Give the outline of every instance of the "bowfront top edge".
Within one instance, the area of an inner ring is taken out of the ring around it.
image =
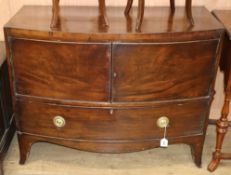
[[[84,7],[74,6],[76,7],[67,6],[61,7],[60,14],[60,27],[54,30],[50,29],[51,15],[51,6],[24,6],[5,26],[5,32],[9,34],[10,36],[18,38],[26,38],[50,40],[73,41],[90,41],[94,42],[107,41],[134,41],[139,42],[148,41],[152,42],[165,41],[173,42],[220,38],[221,33],[224,29],[222,25],[214,18],[206,8],[202,7],[193,7],[193,14],[195,22],[194,27],[190,24],[185,15],[185,9],[182,7],[178,7],[174,15],[171,15],[169,7],[149,7],[145,8],[144,20],[140,32],[135,31],[136,17],[137,8],[133,8],[129,17],[124,16],[123,7],[107,7],[107,16],[109,23],[109,27],[104,26],[99,15],[97,7]]]

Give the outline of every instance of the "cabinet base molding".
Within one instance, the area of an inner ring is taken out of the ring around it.
[[[44,142],[61,145],[67,147],[76,149],[84,151],[102,153],[115,153],[113,154],[124,153],[137,152],[146,150],[159,147],[160,141],[159,139],[125,140],[83,140],[79,139],[73,140],[58,138],[54,138],[26,133],[19,132],[17,133],[20,151],[20,159],[19,163],[23,165],[26,161],[29,155],[32,145],[37,142]],[[181,143],[189,145],[191,147],[191,151],[192,157],[197,167],[201,167],[201,163],[203,147],[204,143],[204,135],[196,135],[194,136],[180,137],[169,139],[169,144],[174,144]]]

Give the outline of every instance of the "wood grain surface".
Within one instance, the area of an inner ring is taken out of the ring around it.
[[[24,5],[51,5],[52,1],[50,0],[0,0],[0,27],[2,28],[7,21]],[[219,118],[222,105],[223,105],[224,94],[223,93],[223,74],[219,72],[217,75],[217,79],[216,81],[215,88],[216,92],[214,100],[212,104],[211,113],[210,118],[217,119]],[[204,1],[198,0],[193,0],[193,5],[203,5],[210,10],[217,9],[230,9],[231,7],[231,1],[223,0],[202,0]],[[61,0],[60,4],[63,5],[97,5],[98,1],[94,0],[77,0],[79,1],[73,0]],[[159,1],[161,0],[147,0],[146,5],[149,6],[165,6],[169,5],[169,1],[167,0]],[[116,0],[118,1],[111,0],[107,0],[106,3],[111,6],[121,6],[121,5],[125,7],[126,3],[124,0]],[[175,5],[184,5],[185,0],[178,0]],[[0,40],[4,40],[3,34],[3,30],[0,30]],[[138,3],[137,0],[134,0],[134,4],[136,7]]]
[[[2,28],[5,23],[24,5],[51,5],[52,1],[50,0],[0,0],[0,13],[1,11],[0,20],[0,27]],[[209,10],[218,9],[227,9],[231,8],[231,1],[223,0],[202,0],[204,1],[198,0],[193,0],[193,5],[202,5],[206,6]],[[62,5],[96,5],[98,4],[98,0],[77,0],[79,1],[73,0],[61,0],[60,3]],[[146,3],[147,6],[169,6],[169,0],[161,0],[163,1],[157,0],[147,0]],[[125,7],[127,1],[123,0],[116,0],[118,1],[111,0],[107,0],[106,3],[107,6],[123,6]],[[184,5],[185,1],[186,0],[177,0],[176,5]],[[0,40],[3,40],[3,31],[0,31]],[[137,0],[134,0],[134,4],[136,7],[138,3]]]
[[[111,44],[109,43],[69,43],[35,42],[37,41],[23,40],[14,40],[12,50],[15,54],[12,59],[15,69],[15,79],[17,86],[16,92],[19,94],[52,98],[71,100],[94,101],[109,101],[110,92],[109,81],[110,74],[109,69],[110,62]],[[24,48],[27,48],[31,52],[23,52]]]
[[[209,41],[189,42],[185,43],[157,44],[144,43],[140,44],[128,44],[124,48],[125,44],[119,44],[114,46],[113,50],[115,54],[113,56],[113,72],[115,72],[117,76],[113,81],[113,94],[112,92],[113,101],[147,101],[169,99],[178,99],[205,96],[209,94],[210,86],[208,82],[212,82],[216,64],[214,60],[216,53],[218,40],[211,40]],[[180,49],[184,52],[179,52]]]
[[[170,144],[177,143],[185,143],[190,145],[195,164],[200,168],[204,140],[206,132],[209,110],[213,95],[215,77],[219,64],[221,40],[224,28],[210,13],[206,8],[198,7],[193,9],[195,25],[191,25],[185,17],[185,9],[180,7],[175,14],[169,14],[169,7],[152,7],[146,8],[146,14],[140,31],[135,30],[136,14],[126,18],[123,13],[124,7],[112,7],[108,8],[107,18],[110,24],[108,28],[100,17],[98,7],[60,7],[60,26],[54,30],[50,26],[50,17],[51,8],[46,6],[26,6],[21,10],[8,22],[4,29],[7,42],[7,59],[10,71],[15,112],[20,152],[20,164],[24,164],[32,144],[38,141],[46,141],[74,148],[97,152],[106,152],[110,153],[131,152],[155,147],[165,131],[156,124],[160,117],[166,116],[170,121],[167,134]],[[75,106],[69,105],[69,101],[74,101],[79,104]],[[91,102],[91,105],[86,105],[86,101]],[[25,96],[30,99],[25,101]],[[54,101],[47,103],[49,99]],[[55,103],[58,99],[60,104]]]
[[[112,114],[111,109],[93,108],[81,108],[70,106],[66,106],[33,102],[29,102],[21,100],[17,102],[17,115],[18,113],[17,122],[19,127],[19,131],[25,133],[30,133],[50,137],[55,137],[61,139],[80,141],[105,142],[115,142],[119,144],[121,141],[128,142],[137,142],[146,141],[154,139],[159,139],[163,137],[164,129],[159,128],[156,123],[159,117],[164,116],[169,117],[170,122],[167,130],[166,137],[170,139],[170,138],[190,136],[198,135],[203,133],[204,123],[206,117],[206,113],[209,105],[207,99],[203,99],[204,100],[189,101],[185,103],[177,103],[156,105],[152,108],[114,109]],[[62,116],[66,122],[65,126],[58,128],[53,124],[53,118],[56,116]]]

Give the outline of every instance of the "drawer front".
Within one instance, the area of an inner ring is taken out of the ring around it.
[[[112,95],[113,101],[124,101],[128,102],[141,101],[147,101],[171,99],[175,99],[188,98],[208,95],[211,87],[210,87],[215,76],[216,66],[216,53],[218,44],[218,40],[208,40],[210,41],[190,42],[186,43],[154,44],[118,44],[113,46],[113,82]]]
[[[16,119],[19,130],[23,132],[48,136],[53,137],[57,137],[69,139],[84,139],[113,140],[136,139],[154,139],[163,137],[164,129],[159,128],[156,123],[159,117],[166,116],[170,119],[169,127],[167,129],[167,137],[189,136],[190,135],[201,134],[203,130],[208,108],[208,104],[207,100],[202,100],[188,103],[163,105],[150,108],[128,109],[114,109],[113,111],[108,109],[86,109],[74,107],[52,105],[34,102],[18,101],[17,108],[17,115]],[[57,116],[62,116],[65,121],[65,124],[59,121],[57,123],[63,127],[57,127],[54,123],[54,118]]]
[[[98,43],[100,44],[88,43],[84,44],[78,43],[61,43],[37,41],[15,39],[12,43],[12,58],[16,90],[16,93],[26,95],[42,97],[72,100],[93,101],[108,101],[110,92],[109,81],[110,74],[109,72],[111,47],[109,43]]]

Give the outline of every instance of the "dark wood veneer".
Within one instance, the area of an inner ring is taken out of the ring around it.
[[[137,32],[135,28],[136,15],[132,14],[126,18],[123,13],[124,8],[110,6],[107,10],[107,18],[111,27],[106,27],[104,22],[98,17],[98,7],[61,7],[60,12],[60,26],[54,30],[50,30],[51,12],[51,7],[35,7],[31,6],[22,8],[8,23],[4,28],[7,46],[8,63],[10,70],[11,83],[20,151],[20,163],[24,164],[32,144],[39,141],[45,141],[87,151],[110,153],[115,153],[139,151],[159,146],[160,139],[165,131],[157,127],[156,122],[159,117],[166,115],[170,120],[167,134],[170,144],[181,143],[190,144],[196,165],[200,167],[204,140],[207,126],[209,110],[214,92],[214,84],[219,61],[221,46],[221,39],[224,31],[222,27],[204,7],[194,7],[193,10],[195,23],[192,27],[184,17],[185,8],[177,8],[173,18],[168,7],[146,8],[141,31]],[[65,121],[65,126],[58,127],[53,124],[53,119],[57,116],[62,116]]]
[[[157,141],[156,139],[140,142],[136,140],[134,141],[124,142],[112,143],[114,142],[101,141],[97,142],[93,141],[83,141],[67,140],[55,138],[45,137],[43,137],[39,135],[28,134],[22,133],[18,133],[19,144],[20,152],[20,164],[24,164],[29,155],[31,147],[34,143],[39,142],[45,142],[62,145],[64,146],[73,148],[92,152],[111,153],[124,153],[131,152],[131,150],[136,151],[141,151],[157,147],[159,147],[159,138]],[[185,139],[185,137],[179,137],[170,139],[168,143],[173,144],[181,143],[189,145],[191,149],[192,157],[196,165],[199,167],[201,166],[201,162],[204,140],[202,136],[190,136]]]
[[[170,11],[169,7],[146,7],[142,30],[140,32],[136,32],[135,25],[136,17],[136,13],[131,13],[129,18],[125,17],[123,12],[125,7],[107,7],[107,13],[108,21],[110,21],[110,27],[108,28],[103,27],[102,21],[98,19],[98,7],[62,7],[60,10],[61,15],[60,22],[61,27],[57,30],[50,30],[51,12],[51,7],[45,6],[24,6],[4,27],[9,36],[18,38],[26,38],[42,40],[56,41],[58,40],[70,42],[89,41],[95,42],[104,41],[113,41],[120,42],[124,41],[141,42],[167,42],[190,41],[210,39],[215,39],[219,38],[222,31],[221,24],[212,16],[208,10],[203,7],[193,8],[194,19],[195,23],[193,27],[189,25],[188,21],[185,17],[185,8],[177,7],[174,18],[170,15]],[[135,12],[136,8],[133,9]]]
[[[180,137],[198,134],[203,134],[203,124],[205,120],[206,112],[208,109],[208,103],[207,98],[203,100],[184,103],[163,104],[149,108],[131,108],[124,109],[116,108],[107,109],[95,108],[82,108],[71,106],[64,106],[51,104],[47,104],[23,101],[17,101],[17,122],[19,127],[20,125],[19,131],[27,133],[31,133],[41,135],[66,139],[105,140],[114,140],[114,141],[135,139],[140,140],[155,139],[159,139],[163,137],[163,129],[157,128],[156,123],[158,118],[164,115],[169,116],[170,124],[167,130],[167,138]],[[66,121],[66,125],[62,128],[58,128],[54,126],[53,121],[54,116],[63,116]]]
[[[110,65],[111,43],[69,43],[38,41],[15,39],[12,42],[12,53],[14,53],[11,59],[14,66],[14,73],[16,93],[26,95],[53,98],[88,101],[109,101],[110,95],[109,90],[109,79],[110,75],[109,68]],[[24,52],[24,47],[31,51],[29,52]]]
[[[113,101],[130,101],[134,102],[174,99],[190,98],[208,95],[216,66],[215,58],[216,56],[218,40],[212,40],[210,41],[187,42],[177,43],[132,43],[115,44],[113,48],[113,71],[116,77],[113,80]]]

